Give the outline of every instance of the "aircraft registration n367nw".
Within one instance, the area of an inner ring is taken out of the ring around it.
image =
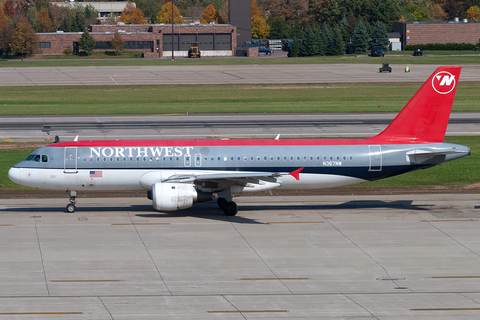
[[[194,203],[209,201],[216,195],[218,204],[228,216],[236,215],[238,208],[232,198],[232,194],[278,189],[316,189],[342,186],[371,181],[433,166],[469,155],[469,147],[443,142],[460,73],[462,67],[439,67],[430,77],[386,129],[376,136],[365,139],[332,139],[192,140],[130,140],[76,141],[57,143],[37,149],[25,160],[17,164],[9,170],[9,178],[15,183],[34,188],[70,191],[70,201],[65,210],[74,213],[77,191],[146,191],[149,199],[153,200],[153,208],[160,211],[173,211],[192,207]]]

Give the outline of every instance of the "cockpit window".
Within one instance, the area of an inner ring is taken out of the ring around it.
[[[44,155],[32,154],[27,157],[26,161],[44,162],[48,162],[48,155]]]

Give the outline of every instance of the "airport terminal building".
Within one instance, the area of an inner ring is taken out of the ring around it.
[[[189,24],[173,25],[173,37],[171,24],[152,24],[132,25],[120,23],[116,25],[91,25],[88,30],[96,42],[95,51],[113,51],[108,42],[113,39],[115,32],[119,32],[125,42],[125,50],[142,52],[145,58],[159,58],[172,56],[172,45],[175,57],[187,56],[187,52],[191,42],[197,41],[203,56],[232,56],[237,45],[237,38],[236,27],[228,24],[203,24],[195,23]],[[72,48],[73,53],[77,54],[80,50],[78,42],[82,36],[82,32],[65,32],[59,31],[48,33],[37,33],[39,40],[39,46],[37,54],[63,54],[67,47]]]

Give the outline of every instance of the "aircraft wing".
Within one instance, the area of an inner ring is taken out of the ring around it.
[[[161,182],[175,182],[186,183],[196,181],[207,181],[230,180],[234,181],[237,180],[260,180],[272,178],[277,178],[281,176],[287,175],[291,175],[297,180],[299,180],[299,172],[304,168],[300,168],[296,170],[288,173],[261,172],[246,172],[224,173],[212,173],[193,175],[178,175],[172,176]]]
[[[265,180],[278,177],[283,174],[268,172],[239,172],[237,173],[220,173],[210,174],[188,175],[178,175],[170,177],[162,182],[190,183],[196,181],[200,182],[213,181],[225,180],[243,182],[249,182],[257,180]]]

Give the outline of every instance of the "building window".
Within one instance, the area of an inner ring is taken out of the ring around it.
[[[153,47],[153,42],[151,41],[126,41],[125,44],[125,49],[152,49]]]
[[[39,42],[38,44],[38,48],[42,48],[40,49],[47,48],[51,48],[51,43],[49,42]]]
[[[95,49],[112,49],[109,43],[110,42],[104,41],[100,41],[96,42],[96,44]]]

